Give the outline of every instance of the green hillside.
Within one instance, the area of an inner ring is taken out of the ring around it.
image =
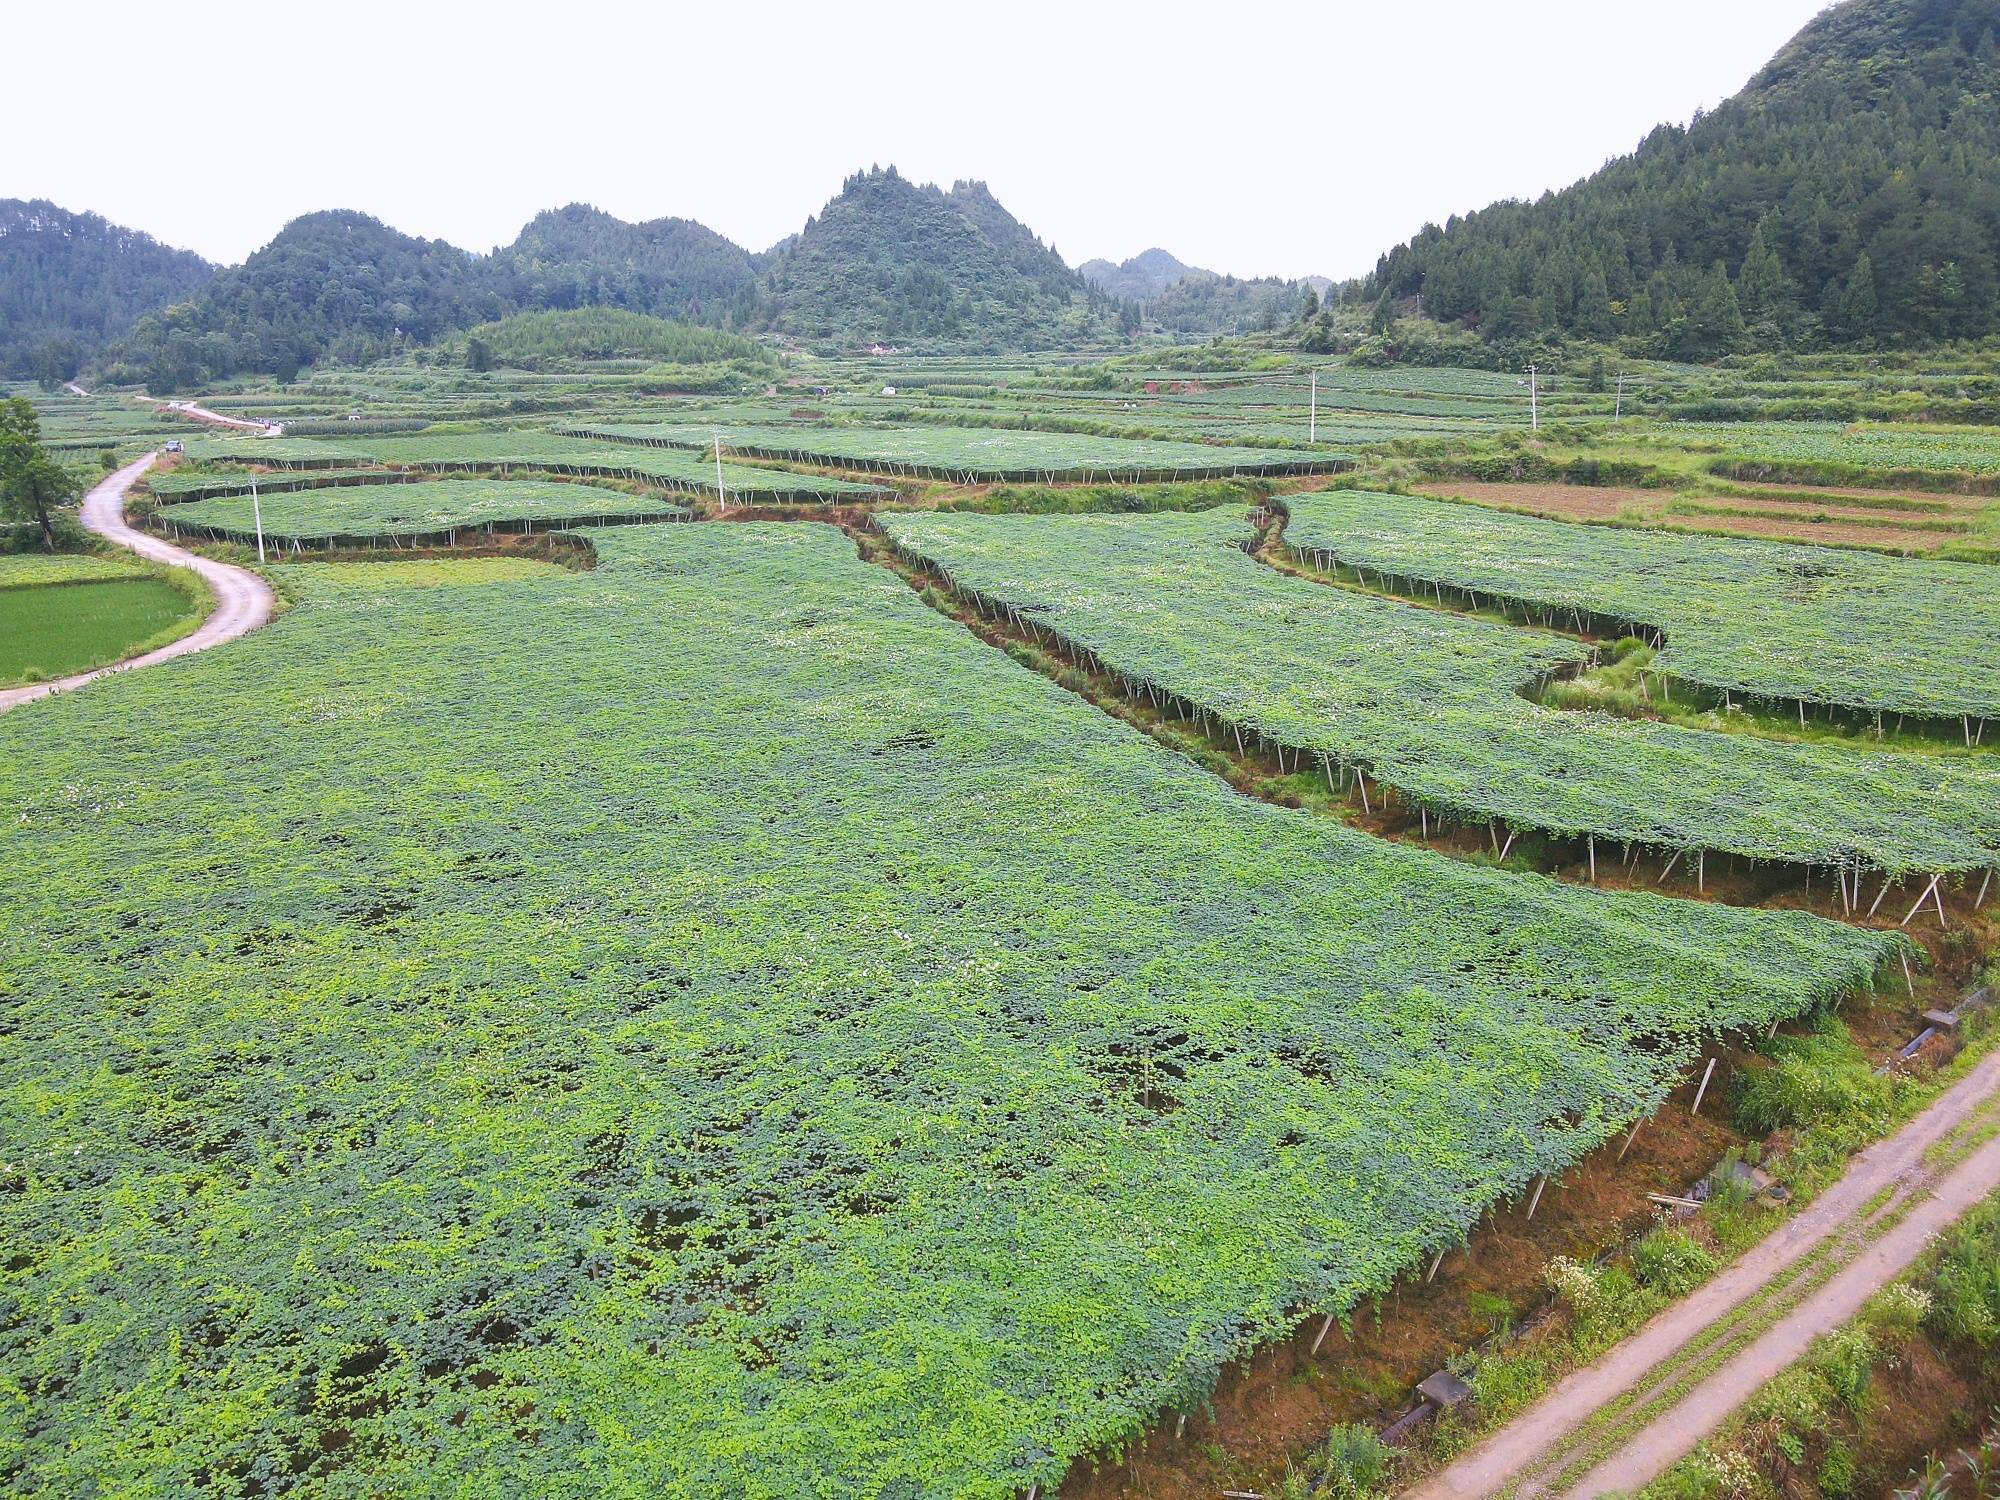
[[[215,274],[215,268],[193,252],[171,248],[143,233],[110,223],[96,214],[70,212],[44,200],[0,199],[0,375],[67,380],[108,340],[126,332],[141,315],[195,292]]]
[[[1519,343],[1550,335],[1622,341],[1633,350],[1674,359],[1707,359],[1745,347],[1905,345],[1983,336],[2000,328],[2000,0],[1847,0],[1813,21],[1738,95],[1685,128],[1663,124],[1632,153],[1566,190],[1531,203],[1507,201],[1423,232],[1384,256],[1359,295],[1388,309],[1464,326],[1492,342]]]

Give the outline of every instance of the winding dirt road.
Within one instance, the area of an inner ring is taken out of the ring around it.
[[[1408,1492],[1407,1500],[1479,1500],[1498,1495],[1589,1497],[1638,1491],[1716,1430],[1748,1397],[1797,1360],[1817,1336],[1840,1327],[1921,1255],[1930,1239],[2000,1188],[2000,1135],[1954,1161],[1931,1158],[1962,1127],[2000,1122],[2000,1053],[1993,1053],[1895,1135],[1861,1152],[1837,1184],[1700,1289],[1665,1311],[1594,1364],[1569,1376],[1532,1407],[1445,1469]],[[1761,1298],[1774,1314],[1767,1327],[1729,1354],[1728,1324],[1739,1314],[1753,1314]]]
[[[200,557],[133,528],[124,520],[123,505],[127,489],[156,461],[153,453],[103,478],[84,499],[81,518],[86,529],[149,560],[193,569],[208,582],[218,603],[205,622],[187,636],[141,656],[55,681],[0,690],[0,713],[56,692],[66,691],[112,673],[133,670],[211,648],[256,629],[272,617],[276,596],[263,578],[242,568]]]

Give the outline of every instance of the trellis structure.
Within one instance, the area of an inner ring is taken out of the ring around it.
[[[1724,851],[1753,859],[1835,868],[1850,906],[1862,874],[1982,870],[2000,862],[2000,763],[1797,744],[1539,706],[1522,691],[1590,660],[1589,648],[1562,637],[1464,618],[1287,576],[1245,555],[1254,533],[1238,509],[1138,516],[993,517],[942,513],[883,513],[879,524],[904,554],[939,571],[952,586],[1087,653],[1139,690],[1277,747],[1295,766],[1319,762],[1330,780],[1358,775],[1388,783],[1430,818],[1541,830],[1580,840],[1600,841],[1672,851]]]
[[[1644,635],[1662,646],[1659,665],[1677,678],[1784,709],[1822,707],[1923,718],[1962,727],[1968,742],[1982,737],[1984,721],[2000,715],[2000,570],[1981,565],[1890,558],[1869,552],[1546,520],[1467,504],[1358,490],[1299,496],[1288,502],[1287,544],[1320,567],[1345,564],[1390,587],[1450,592],[1472,603],[1526,607],[1545,623],[1608,634]]]
[[[575,483],[543,481],[457,479],[331,488],[319,487],[260,497],[263,533],[281,543],[315,547],[366,545],[382,541],[455,543],[461,533],[513,532],[689,519],[689,509],[651,497]],[[174,504],[159,513],[158,522],[174,533],[237,540],[255,535],[255,513],[247,495]]]
[[[26,1492],[224,1491],[269,1472],[297,1497],[479,1490],[498,1472],[525,1491],[690,1494],[853,1495],[1014,1497],[1208,1393],[1223,1363],[1263,1339],[1382,1290],[1464,1236],[1483,1211],[1650,1112],[1710,1036],[1833,1003],[1893,953],[1892,940],[1812,917],[1594,892],[1465,865],[1253,801],[978,642],[822,526],[631,526],[597,534],[594,572],[460,562],[282,570],[294,608],[234,646],[0,718],[0,890],[8,1043],[0,1052],[0,1237],[11,1247],[4,1365],[17,1414],[8,1471]]]
[[[632,423],[577,426],[561,429],[566,434],[611,442],[697,450],[713,447],[718,438],[727,453],[915,478],[935,478],[967,483],[983,481],[1143,481],[1334,472],[1352,465],[1346,456],[1288,450],[1115,438],[1014,428],[939,427],[762,427]]]

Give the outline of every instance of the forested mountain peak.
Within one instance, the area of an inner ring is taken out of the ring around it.
[[[750,322],[827,346],[887,343],[1023,348],[1056,347],[1118,336],[1119,311],[1006,210],[981,181],[958,182],[949,190],[911,183],[892,166],[856,173],[794,241],[771,252]]]
[[[194,252],[168,247],[149,235],[110,222],[95,213],[70,211],[46,200],[0,199],[0,375],[15,377],[37,375],[54,380],[71,378],[84,360],[108,340],[126,332],[139,316],[197,291],[215,274],[215,267]]]
[[[481,259],[442,240],[428,240],[403,233],[360,211],[341,209],[302,214],[238,267],[223,270],[196,298],[140,320],[129,342],[126,365],[114,373],[172,389],[245,368],[285,376],[328,354],[344,362],[359,362],[384,355],[400,345],[426,342],[449,330],[498,317],[504,308],[488,284]]]
[[[1813,21],[1734,98],[1685,127],[1664,126],[1594,176],[1533,203],[1505,202],[1421,233],[1383,258],[1360,292],[1389,312],[1418,311],[1505,344],[1558,336],[1605,339],[1669,358],[1704,359],[1742,347],[1901,344],[1980,336],[2000,328],[2000,56],[2000,0],[1847,0]]]
[[[491,269],[495,288],[510,305],[530,309],[612,306],[659,316],[711,319],[725,312],[756,277],[752,255],[741,247],[695,221],[671,216],[632,224],[588,204],[574,203],[536,215],[522,230],[512,245],[495,252]]]
[[[1157,296],[1192,274],[1208,274],[1186,264],[1164,249],[1152,247],[1116,265],[1105,259],[1093,259],[1080,267],[1081,274],[1109,295],[1132,301],[1145,301]]]

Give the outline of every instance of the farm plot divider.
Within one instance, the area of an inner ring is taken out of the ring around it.
[[[836,444],[798,444],[768,433],[730,436],[725,430],[719,443],[723,454],[915,479],[931,479],[963,484],[991,482],[1045,484],[1114,482],[1151,483],[1230,477],[1274,477],[1338,473],[1354,465],[1345,455],[1300,455],[1242,448],[1243,458],[1225,457],[1232,449],[1224,444],[1184,445],[1204,449],[1201,459],[1147,462],[1147,454],[1132,454],[1128,462],[1086,459],[1072,464],[933,461],[874,455]],[[575,426],[554,429],[559,436],[695,451],[714,451],[717,439],[689,430],[664,429],[648,433],[643,427]],[[1099,439],[1100,443],[1120,442],[1134,449],[1175,446],[1138,439]],[[992,430],[1033,436],[1033,429],[1007,428]]]

